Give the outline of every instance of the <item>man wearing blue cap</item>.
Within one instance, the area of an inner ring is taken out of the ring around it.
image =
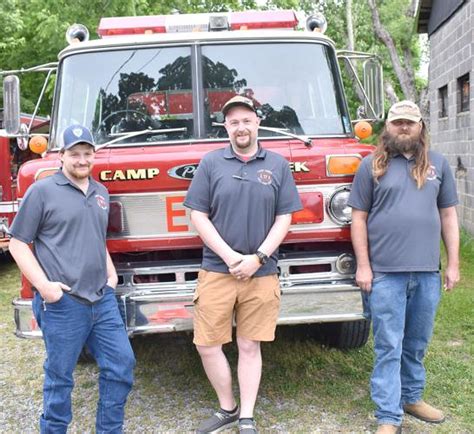
[[[94,156],[94,140],[89,130],[78,124],[65,129],[62,136],[63,144],[59,154],[63,167],[56,173],[31,185],[24,197],[11,229],[10,251],[22,272],[34,287],[33,312],[43,334],[47,357],[44,365],[43,412],[40,419],[40,433],[65,433],[72,418],[71,405],[71,394],[73,387],[73,372],[82,349],[85,345],[95,358],[100,369],[96,429],[97,433],[122,433],[125,403],[132,386],[135,360],[118,307],[114,291],[118,278],[106,246],[106,234],[109,210],[109,197],[106,188],[91,178]],[[33,251],[28,247],[33,242]]]

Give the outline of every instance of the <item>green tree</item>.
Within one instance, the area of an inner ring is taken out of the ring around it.
[[[0,69],[7,70],[31,67],[37,65],[56,61],[59,52],[66,46],[65,33],[68,27],[72,24],[78,22],[85,24],[90,29],[95,29],[101,16],[109,14],[114,15],[127,15],[134,11],[137,2],[132,1],[104,0],[91,2],[83,0],[77,0],[73,2],[62,0],[4,0],[0,20],[3,30],[0,36]],[[43,73],[31,73],[23,75],[21,79],[22,89],[22,107],[23,111],[31,112],[36,102],[45,77]],[[53,91],[53,81],[46,90],[45,102],[42,106],[44,114],[49,113],[49,109]],[[93,32],[92,38],[97,37]]]
[[[84,24],[89,30],[91,39],[98,39],[96,30],[102,17],[168,14],[177,11],[184,13],[213,12],[257,8],[254,0],[179,0],[175,1],[131,0],[78,0],[74,1],[58,0],[3,0],[0,21],[2,31],[0,35],[0,70],[14,70],[57,61],[58,53],[66,46],[65,33],[69,26],[75,23]],[[32,112],[35,105],[45,77],[44,73],[29,73],[21,76],[22,96],[22,111]],[[49,114],[54,88],[54,81],[48,85],[41,109],[42,114]],[[0,101],[1,107],[4,101]]]
[[[77,0],[73,2],[64,0],[3,0],[0,18],[0,70],[12,70],[57,61],[58,54],[66,45],[65,32],[72,23],[81,23],[87,26],[91,33],[91,39],[98,38],[96,31],[101,17],[167,14],[178,11],[184,13],[214,12],[233,10],[257,9],[256,0],[163,0]],[[383,65],[386,96],[390,102],[402,96],[417,100],[426,83],[416,78],[415,72],[419,66],[420,48],[414,25],[414,0],[393,0],[389,2],[377,0],[322,0],[318,1],[304,0],[268,0],[264,9],[291,8],[306,13],[323,12],[328,20],[327,35],[334,40],[338,48],[353,48],[358,51],[374,52],[380,56]],[[33,73],[22,75],[22,110],[28,112],[33,111],[45,74]],[[49,114],[53,93],[53,81],[48,86],[41,110],[43,114]],[[376,31],[374,14],[378,14],[381,29],[385,30],[393,42],[393,50]],[[349,97],[352,109],[358,105],[355,93],[351,91]],[[408,87],[400,71],[408,73]],[[398,57],[401,68],[393,67]]]
[[[384,76],[385,96],[390,104],[401,98],[408,98],[417,101],[423,100],[424,92],[427,85],[426,81],[415,77],[420,64],[421,49],[415,27],[415,20],[416,0],[393,0],[389,1],[373,0],[322,0],[314,2],[306,0],[267,0],[266,8],[292,8],[303,11],[307,14],[321,12],[325,15],[328,22],[328,28],[326,33],[336,44],[337,48],[376,53],[382,61]],[[348,91],[351,108],[356,105],[354,92]],[[344,84],[350,83],[348,78]],[[353,35],[349,34],[352,28]]]

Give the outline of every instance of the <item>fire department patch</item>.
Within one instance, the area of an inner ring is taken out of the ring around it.
[[[105,210],[107,209],[107,203],[105,199],[102,195],[95,195],[95,197],[97,201],[98,206],[102,209]]]
[[[435,180],[437,176],[436,173],[436,167],[432,165],[430,165],[430,166],[427,173],[427,180]]]
[[[79,128],[74,128],[72,132],[73,132],[74,135],[78,138],[80,138],[82,136],[83,132],[82,128],[78,127]]]
[[[262,169],[257,172],[257,178],[259,182],[265,185],[270,185],[272,182],[272,173],[270,170]]]

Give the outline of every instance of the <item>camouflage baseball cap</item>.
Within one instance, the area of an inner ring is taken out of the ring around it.
[[[237,95],[227,101],[224,105],[222,109],[222,112],[224,116],[225,117],[230,109],[236,106],[242,106],[247,108],[251,110],[252,111],[256,112],[256,109],[252,100],[246,97],[239,95]]]
[[[388,113],[387,118],[387,122],[391,122],[396,120],[403,119],[409,120],[415,122],[419,122],[422,118],[420,110],[418,106],[413,102],[408,100],[404,100],[393,104]]]

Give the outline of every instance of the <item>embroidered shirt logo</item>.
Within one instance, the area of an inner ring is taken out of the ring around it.
[[[107,203],[105,199],[102,195],[95,195],[95,197],[97,201],[98,206],[102,209],[105,210],[107,209]]]
[[[437,177],[436,171],[436,167],[432,165],[431,164],[427,172],[427,180],[429,180],[431,181],[436,179]]]
[[[262,169],[257,172],[257,177],[258,181],[264,185],[270,185],[272,182],[272,173],[270,170]]]

